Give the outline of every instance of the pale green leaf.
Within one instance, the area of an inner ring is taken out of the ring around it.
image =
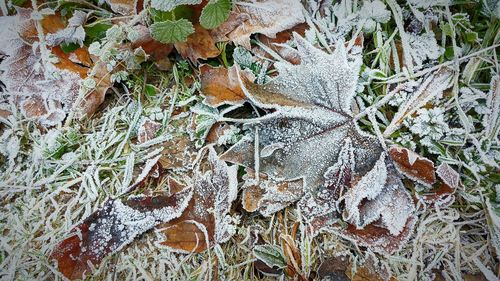
[[[212,0],[203,8],[200,18],[200,23],[204,28],[211,29],[215,28],[227,20],[230,12],[232,8],[231,0]]]
[[[178,19],[180,20],[173,21],[169,20],[161,22],[155,23],[149,27],[153,38],[160,42],[165,43],[184,42],[190,34],[194,33],[194,29],[191,22],[185,19]]]
[[[168,11],[172,10],[178,6],[183,5],[193,5],[200,4],[202,0],[152,0],[151,3],[151,7],[158,10],[164,11]]]

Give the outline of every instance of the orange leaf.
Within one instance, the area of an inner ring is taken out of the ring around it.
[[[207,60],[205,59],[217,57],[220,53],[220,50],[216,47],[215,42],[209,32],[198,24],[194,24],[195,33],[189,35],[186,42],[178,42],[174,44],[176,49],[181,56],[185,58],[189,58],[193,63],[197,63],[197,60],[200,59]]]
[[[204,64],[199,67],[200,71],[201,91],[205,96],[205,103],[215,107],[224,104],[239,104],[245,102],[245,95],[242,90],[238,81],[237,66],[233,66],[228,69],[221,67],[213,67],[207,64]]]

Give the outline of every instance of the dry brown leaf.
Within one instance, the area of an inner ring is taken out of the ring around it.
[[[237,66],[232,66],[228,69],[222,67],[213,67],[207,64],[204,64],[199,66],[200,73],[201,91],[205,96],[205,103],[211,106],[216,107],[223,104],[239,104],[245,102],[245,96],[239,84],[237,70]]]
[[[159,42],[155,40],[151,37],[149,29],[145,26],[141,25],[138,25],[133,28],[138,32],[140,36],[132,43],[131,47],[134,49],[141,47],[149,57],[149,59],[157,65],[160,70],[171,70],[171,63],[167,56],[173,51],[174,45],[172,44],[166,44]]]
[[[460,176],[458,172],[457,172],[446,163],[441,163],[436,170],[437,174],[440,180],[438,187],[431,190],[422,196],[423,201],[431,206],[435,206],[440,208],[444,208],[450,206],[455,200],[455,196],[454,194],[456,190],[460,185]]]
[[[388,149],[389,154],[394,162],[396,168],[402,173],[411,179],[419,182],[426,185],[430,186],[436,182],[436,178],[434,170],[434,163],[430,160],[426,158],[421,156],[414,152],[406,148],[398,146],[393,146]]]
[[[178,42],[174,44],[175,48],[181,56],[185,58],[189,58],[193,63],[197,63],[198,59],[207,60],[205,59],[217,57],[220,53],[220,50],[216,47],[215,42],[209,32],[198,24],[194,24],[195,33],[189,35],[186,42]]]
[[[320,265],[317,271],[319,279],[321,280],[344,281],[348,281],[350,280],[346,273],[351,268],[350,265],[349,257],[345,255],[338,255],[340,256],[330,257],[326,258]]]
[[[143,1],[141,0],[106,0],[106,1],[110,6],[113,12],[118,13],[122,15],[131,15],[139,13],[143,8]]]
[[[303,6],[299,0],[270,0],[268,1],[249,3],[240,2],[236,3],[236,8],[230,15],[227,21],[217,28],[210,32],[217,41],[231,41],[238,45],[241,45],[248,49],[251,49],[250,40],[250,35],[258,33],[273,38],[281,31],[291,28],[300,23],[304,22],[304,17],[302,12]]]
[[[139,126],[138,132],[137,135],[137,139],[139,143],[145,143],[146,141],[154,139],[156,137],[157,133],[161,128],[162,126],[160,123],[153,121],[148,118],[145,118]]]
[[[362,264],[357,266],[354,276],[351,269],[353,267],[352,262],[345,272],[349,279],[353,281],[397,281],[397,279],[391,276],[390,268],[385,264],[381,263],[373,254],[368,254],[365,258],[365,260]]]
[[[193,180],[193,188],[194,192],[193,197],[183,214],[178,218],[167,223],[159,225],[156,230],[159,236],[159,245],[168,247],[183,252],[200,252],[215,244],[227,241],[234,233],[235,229],[228,214],[232,203],[235,199],[237,195],[237,166],[228,167],[226,163],[218,159],[216,152],[212,147],[208,147],[208,158],[206,163],[200,163],[207,166],[204,172],[201,164],[197,168]]]

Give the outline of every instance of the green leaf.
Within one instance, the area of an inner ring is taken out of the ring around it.
[[[253,251],[255,256],[260,260],[266,264],[267,266],[272,267],[276,266],[280,268],[284,268],[287,264],[283,255],[281,251],[280,247],[279,247],[275,245],[258,245],[256,246],[255,246]]]
[[[227,20],[229,16],[229,14],[232,9],[232,5],[230,0],[212,0],[203,8],[199,21],[202,26],[207,29],[211,29],[215,28]]]
[[[145,91],[146,96],[147,96],[151,97],[156,95],[157,93],[156,87],[155,86],[150,84],[146,84],[144,89]]]
[[[106,36],[106,31],[113,26],[109,23],[95,23],[97,24],[93,24],[85,26],[84,28],[86,35],[85,45],[90,45],[91,43],[102,39]]]
[[[76,50],[80,47],[80,45],[76,43],[62,43],[60,46],[62,51],[65,53],[70,53]]]
[[[184,42],[190,34],[194,33],[194,28],[191,22],[185,19],[178,19],[180,20],[173,21],[169,20],[162,22],[155,23],[149,27],[153,38],[160,42],[165,43]]]
[[[151,17],[153,20],[153,22],[160,22],[170,20],[180,19],[182,18],[187,19],[193,21],[193,15],[194,13],[192,7],[187,5],[181,5],[172,10],[168,11],[163,11],[152,8],[151,9],[150,14],[151,12]]]

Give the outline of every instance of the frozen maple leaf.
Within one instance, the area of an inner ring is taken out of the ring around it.
[[[215,244],[225,242],[235,233],[235,227],[229,214],[232,202],[236,199],[237,193],[237,165],[229,167],[225,162],[220,160],[212,147],[207,147],[208,153],[207,161],[200,163],[195,171],[193,181],[193,186],[194,194],[188,206],[182,215],[178,218],[167,223],[158,226],[157,231],[159,238],[159,245],[164,246],[184,252],[200,252]]]
[[[78,279],[90,274],[92,266],[98,265],[104,257],[119,250],[131,242],[139,235],[159,224],[181,216],[193,194],[192,188],[186,188],[176,193],[153,196],[132,196],[126,199],[111,199],[105,202],[101,208],[92,214],[71,231],[71,235],[56,246],[51,255],[51,259],[56,260],[59,271],[69,279]]]
[[[360,131],[353,119],[351,105],[355,92],[361,60],[360,55],[348,54],[343,42],[338,43],[333,54],[328,54],[316,48],[299,36],[295,34],[301,65],[293,65],[287,62],[277,62],[276,67],[280,75],[267,84],[261,85],[254,84],[245,77],[240,75],[243,90],[247,97],[259,107],[275,111],[253,123],[248,124],[252,131],[250,138],[245,138],[233,146],[222,156],[224,160],[250,167],[259,167],[259,171],[268,175],[270,179],[281,181],[303,179],[305,196],[301,200],[299,207],[304,217],[309,222],[324,215],[335,217],[339,214],[356,229],[360,230],[374,223],[386,231],[387,240],[402,233],[413,214],[414,206],[393,165],[376,138]],[[257,136],[258,151],[254,150],[255,145],[252,140]],[[385,246],[373,244],[375,248],[380,246],[383,250]],[[254,160],[254,155],[258,155],[258,163]]]

